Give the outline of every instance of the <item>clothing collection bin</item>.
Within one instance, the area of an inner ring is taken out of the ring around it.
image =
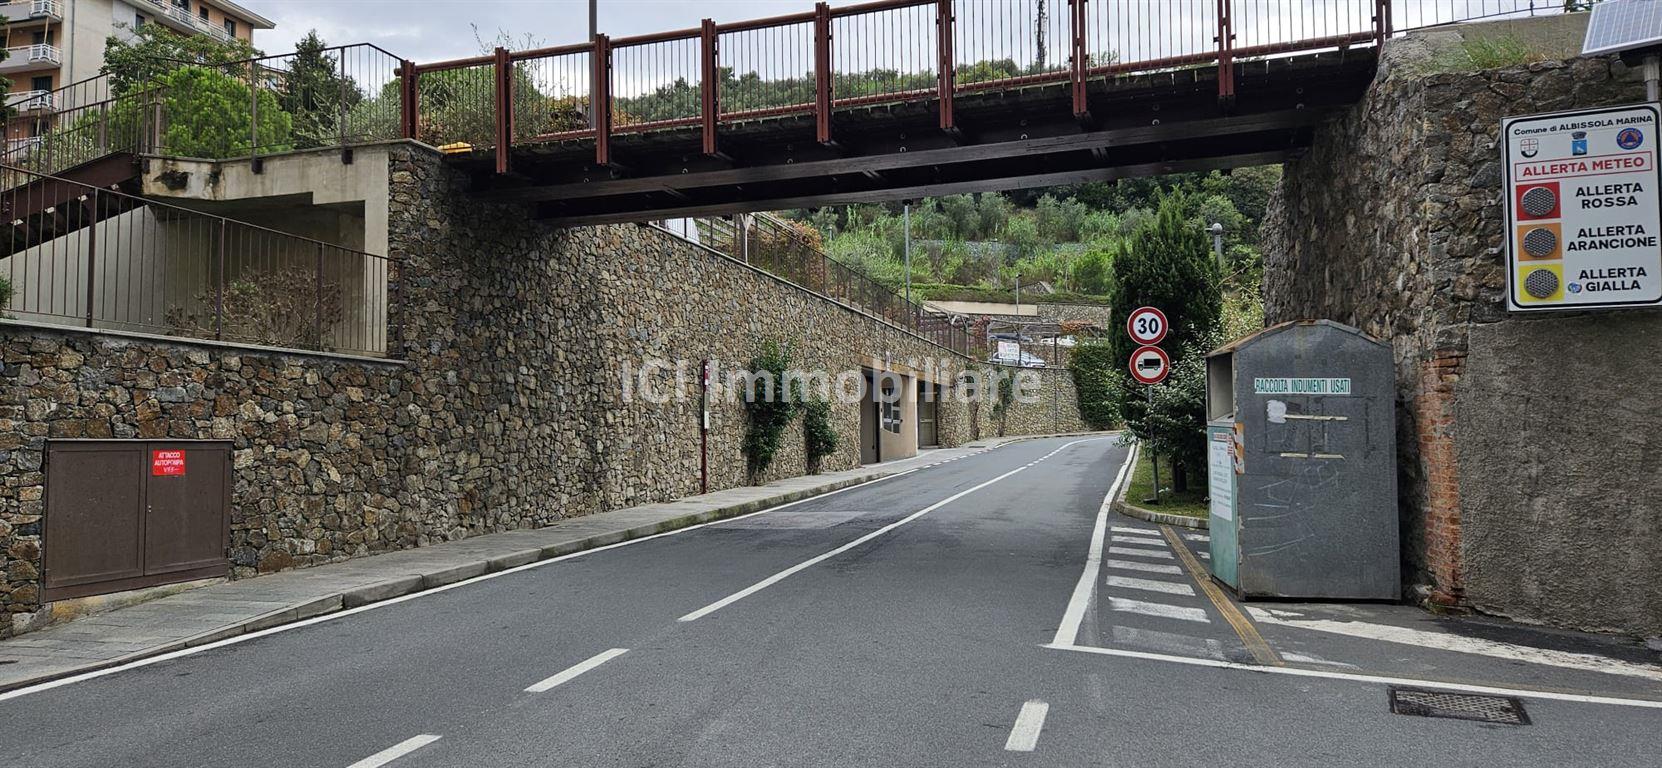
[[[1207,356],[1207,436],[1210,501],[1210,564],[1214,576],[1242,597],[1396,600],[1401,592],[1396,484],[1394,363],[1390,346],[1366,336],[1356,329],[1326,319],[1283,323],[1230,343]]]

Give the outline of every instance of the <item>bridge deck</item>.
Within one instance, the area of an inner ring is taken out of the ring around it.
[[[956,130],[940,130],[938,99],[839,108],[832,113],[833,142],[817,142],[815,114],[794,114],[722,123],[720,155],[704,155],[700,126],[673,126],[612,136],[611,165],[597,165],[592,137],[514,144],[508,174],[497,174],[494,151],[456,153],[452,161],[476,174],[478,194],[488,199],[533,203],[539,215],[575,225],[934,196],[1280,162],[1306,145],[1312,128],[1334,110],[1353,104],[1374,75],[1375,50],[1367,47],[1236,64],[1234,102],[1219,102],[1218,67],[1187,68],[1098,79],[1087,83],[1088,118],[1076,118],[1070,82],[1037,83],[957,95],[954,103]]]

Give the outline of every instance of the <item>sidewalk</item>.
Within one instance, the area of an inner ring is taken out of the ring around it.
[[[1032,438],[985,439],[959,448],[927,450],[916,457],[851,470],[795,478],[569,519],[544,528],[504,532],[253,578],[215,584],[0,641],[0,692],[103,668],[433,588],[525,564],[710,521],[741,515]]]

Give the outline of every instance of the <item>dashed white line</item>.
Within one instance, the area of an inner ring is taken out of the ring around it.
[[[1110,575],[1105,582],[1108,586],[1178,595],[1194,596],[1196,593],[1190,585],[1185,583],[1161,581],[1148,579]]]
[[[1173,559],[1173,555],[1168,551],[1153,550],[1136,548],[1122,547],[1116,547],[1112,546],[1107,551],[1112,554],[1141,557],[1146,557],[1162,559]]]
[[[524,692],[533,693],[540,693],[548,691],[600,666],[610,660],[627,653],[629,649],[623,648],[611,648],[526,688]]]
[[[1028,466],[1019,467],[934,503],[908,516],[836,548],[790,567],[704,607],[680,617],[677,621],[686,622],[698,620],[817,564],[848,551],[912,522],[946,505],[1024,471]],[[1073,446],[1109,438],[1099,437],[1072,441],[1061,446],[1037,460],[1035,464],[1044,461]]]
[[[1108,597],[1109,607],[1116,611],[1208,624],[1210,620],[1203,609],[1112,597]]]
[[[1180,575],[1184,572],[1181,567],[1176,565],[1171,565],[1130,561],[1114,559],[1109,559],[1105,562],[1109,568],[1142,572],[1175,575]]]
[[[1029,752],[1034,750],[1048,712],[1049,704],[1040,700],[1029,700],[1023,704],[1006,742],[1005,747],[1006,751]]]
[[[439,740],[442,736],[425,734],[413,737],[351,764],[348,768],[378,768]]]

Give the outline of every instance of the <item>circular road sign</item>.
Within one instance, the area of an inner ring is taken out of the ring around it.
[[[1130,369],[1134,379],[1140,383],[1148,385],[1158,384],[1165,380],[1170,370],[1170,359],[1162,349],[1152,346],[1142,346],[1132,354],[1130,364]]]
[[[1127,318],[1127,329],[1132,340],[1141,345],[1155,345],[1164,339],[1167,333],[1168,325],[1166,316],[1157,308],[1144,306],[1134,311]]]

